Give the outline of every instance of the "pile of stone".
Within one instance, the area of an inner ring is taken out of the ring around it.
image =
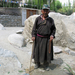
[[[75,18],[72,18],[73,15],[74,17],[74,12],[73,14],[69,16],[63,15],[59,13],[52,12],[48,14],[50,15],[49,16],[53,18],[55,23],[56,29],[57,29],[56,32],[56,36],[55,34],[56,38],[54,40],[54,45],[65,47],[67,47],[73,50],[75,50],[75,37],[74,39],[75,35],[75,28],[74,30],[75,26],[75,20],[74,22]],[[36,17],[40,16],[38,15],[34,15],[32,16],[31,16],[27,19],[25,21],[25,25],[23,33],[23,37],[24,35],[25,39],[29,39],[31,42],[31,36],[32,38],[31,33]]]
[[[16,46],[20,47],[24,47],[26,44],[26,43],[25,39],[22,34],[23,30],[24,29],[16,31],[16,33],[9,35],[8,40],[10,43]]]

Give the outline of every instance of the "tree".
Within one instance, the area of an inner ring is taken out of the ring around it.
[[[75,8],[75,0],[73,0],[73,8]]]
[[[50,0],[50,9],[55,11],[55,0]]]
[[[55,12],[55,0],[53,0],[53,4],[54,8],[53,8]]]
[[[68,0],[68,3],[69,8],[70,10],[71,6],[70,0]]]
[[[55,6],[57,10],[63,7],[62,6],[62,5],[60,1],[58,0],[55,2]]]
[[[43,4],[47,4],[47,0],[43,0]]]
[[[30,2],[33,7],[37,6],[38,9],[41,9],[44,3],[45,5],[47,2],[47,0],[28,0],[27,4],[30,4]]]
[[[50,1],[49,5],[50,4],[50,8],[51,8],[51,10],[54,10],[55,11],[55,0],[28,0],[26,3],[28,4],[31,4],[31,6],[30,7],[35,7],[39,9],[41,9],[42,8],[43,4],[47,4],[48,1]],[[29,6],[28,7],[29,7]]]

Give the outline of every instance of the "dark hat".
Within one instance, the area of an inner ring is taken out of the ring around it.
[[[42,8],[43,9],[50,9],[50,7],[46,4],[44,4]]]

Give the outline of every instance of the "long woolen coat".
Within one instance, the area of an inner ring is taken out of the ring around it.
[[[53,60],[53,40],[51,43],[51,51],[49,54],[49,46],[50,38],[51,34],[55,39],[56,26],[55,28],[54,20],[50,17],[48,16],[44,21],[41,16],[40,16],[36,18],[32,31],[32,37],[35,37],[34,48],[33,52],[33,56],[35,63],[37,62],[42,63],[46,62],[51,63],[51,60]]]

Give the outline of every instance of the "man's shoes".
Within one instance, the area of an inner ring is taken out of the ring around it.
[[[45,62],[44,66],[45,64],[45,70],[48,71],[50,70],[49,63],[47,62]]]
[[[45,70],[48,71],[50,70],[50,67],[48,65]]]
[[[39,68],[39,64],[37,62],[34,67],[35,69]]]

